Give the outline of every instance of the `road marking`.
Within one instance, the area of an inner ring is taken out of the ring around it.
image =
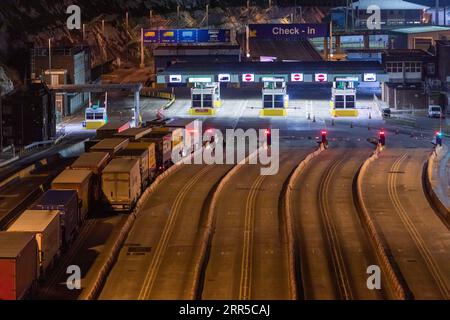
[[[321,218],[327,239],[328,245],[331,251],[331,256],[333,265],[337,279],[340,297],[347,300],[353,299],[353,297],[348,274],[345,264],[341,246],[338,235],[332,217],[329,215],[330,211],[327,195],[329,194],[329,189],[334,173],[343,161],[342,157],[341,159],[333,163],[326,171],[320,182],[318,191],[319,205],[319,209],[321,216]]]
[[[441,293],[445,299],[450,299],[450,291],[440,270],[439,267],[428,249],[423,239],[406,212],[402,204],[396,188],[397,180],[397,175],[396,173],[409,154],[405,153],[397,159],[392,166],[388,178],[388,192],[394,206],[401,220],[414,242],[425,262]]]
[[[247,199],[245,212],[244,233],[244,241],[242,254],[241,267],[240,289],[239,294],[239,300],[251,300],[252,264],[254,225],[254,214],[258,190],[266,176],[258,176],[252,185],[249,193]]]
[[[156,247],[155,252],[146,275],[144,282],[138,297],[138,300],[143,300],[148,298],[152,290],[158,271],[160,267],[169,243],[179,212],[186,196],[190,190],[207,172],[213,168],[213,166],[207,165],[190,179],[188,183],[184,186],[178,194],[171,208],[169,216],[159,241]]]

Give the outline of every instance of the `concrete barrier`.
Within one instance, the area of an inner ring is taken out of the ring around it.
[[[424,190],[431,204],[446,223],[450,223],[450,210],[445,204],[439,197],[435,191],[433,187],[432,179],[433,175],[433,169],[434,163],[436,159],[443,151],[443,147],[437,147],[430,155],[424,167],[423,178],[423,182]]]
[[[217,205],[218,198],[225,186],[229,181],[242,167],[247,161],[247,163],[257,155],[260,149],[258,149],[242,160],[225,174],[220,181],[213,193],[207,216],[207,220],[205,226],[205,230],[201,237],[198,257],[195,264],[193,280],[188,298],[192,300],[199,299],[198,294],[200,284],[206,263],[209,254],[208,249],[211,242],[214,225],[215,209]]]
[[[379,154],[382,150],[382,146],[378,145],[372,156],[365,161],[358,171],[354,185],[354,193],[356,193],[354,201],[363,224],[367,230],[373,247],[376,253],[378,260],[385,275],[385,279],[389,281],[391,287],[396,298],[400,300],[406,300],[413,299],[413,295],[402,275],[395,261],[383,236],[375,222],[372,219],[364,202],[362,194],[362,181],[365,174],[370,163],[374,162],[378,158]]]
[[[121,229],[115,239],[109,247],[104,249],[103,252],[107,255],[99,267],[99,271],[94,280],[85,287],[78,299],[81,300],[92,300],[97,298],[103,285],[119,254],[123,244],[143,206],[150,196],[161,183],[163,181],[169,176],[173,174],[183,166],[183,160],[194,157],[199,152],[203,152],[203,150],[201,149],[181,160],[169,168],[157,177],[149,187],[144,191],[132,212],[130,213]]]
[[[299,263],[297,257],[298,249],[296,243],[294,219],[291,206],[291,201],[293,194],[294,182],[302,173],[307,164],[325,150],[325,149],[322,143],[317,150],[307,155],[294,170],[290,176],[286,189],[284,199],[284,214],[286,222],[289,266],[290,290],[290,295],[293,300],[297,300],[299,297],[297,281],[299,268],[298,267]]]

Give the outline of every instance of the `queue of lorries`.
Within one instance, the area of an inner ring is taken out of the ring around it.
[[[52,181],[51,188],[47,191],[4,230],[0,232],[0,300],[5,299],[12,300],[25,298],[38,281],[44,278],[62,252],[69,248],[88,213],[94,215],[98,210],[115,211],[128,211],[132,209],[145,189],[157,175],[171,165],[172,153],[185,153],[183,142],[183,130],[179,127],[174,127],[157,121],[153,121],[140,128],[130,128],[129,123],[117,123],[111,122],[98,129],[95,139],[85,141],[85,153],[81,154],[74,162]]]

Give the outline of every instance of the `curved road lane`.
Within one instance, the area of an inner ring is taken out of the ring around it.
[[[193,282],[194,264],[196,260],[197,251],[204,221],[204,204],[210,191],[226,172],[231,169],[231,165],[185,165],[162,182],[150,196],[144,205],[120,253],[118,260],[108,278],[99,299],[188,299]]]
[[[367,267],[376,263],[376,257],[372,249],[370,241],[361,222],[353,201],[353,180],[360,166],[372,153],[367,143],[357,146],[351,143],[339,143],[324,151],[310,162],[294,182],[296,186],[291,199],[291,206],[293,213],[295,231],[299,250],[297,254],[300,262],[300,273],[304,299],[384,299],[384,292],[379,290],[368,290],[366,283],[368,276]]]
[[[416,299],[450,299],[450,232],[442,222],[428,202],[422,186],[422,173],[424,164],[430,152],[428,148],[401,148],[391,149],[387,148],[378,159],[369,165],[367,172],[363,179],[363,198],[372,217],[379,226],[408,285]]]
[[[294,151],[280,151],[280,171],[274,176],[261,176],[259,165],[245,165],[240,168],[238,173],[232,177],[223,190],[218,199],[218,204],[215,210],[215,227],[204,279],[202,298],[206,300],[215,299],[291,299],[291,293],[288,265],[286,230],[285,220],[280,209],[280,200],[282,196],[283,186],[292,171],[307,154],[314,150],[310,147],[304,147]]]

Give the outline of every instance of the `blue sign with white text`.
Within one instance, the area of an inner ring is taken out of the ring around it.
[[[158,30],[154,30],[144,29],[143,35],[143,39],[144,43],[158,43],[159,41],[159,32]]]
[[[159,30],[159,35],[160,43],[177,43],[177,30],[173,29],[169,30]]]
[[[148,44],[155,43],[222,43],[231,41],[231,33],[229,29],[170,29],[164,30],[144,29],[143,36],[143,41]]]
[[[197,42],[197,29],[179,29],[181,30],[177,30],[178,36],[178,42],[181,43],[193,43]]]
[[[199,29],[198,32],[198,42],[202,43],[221,42],[230,42],[230,30],[226,29]]]
[[[249,38],[260,39],[285,40],[297,40],[302,38],[306,38],[325,37],[329,36],[329,24],[249,24]]]

